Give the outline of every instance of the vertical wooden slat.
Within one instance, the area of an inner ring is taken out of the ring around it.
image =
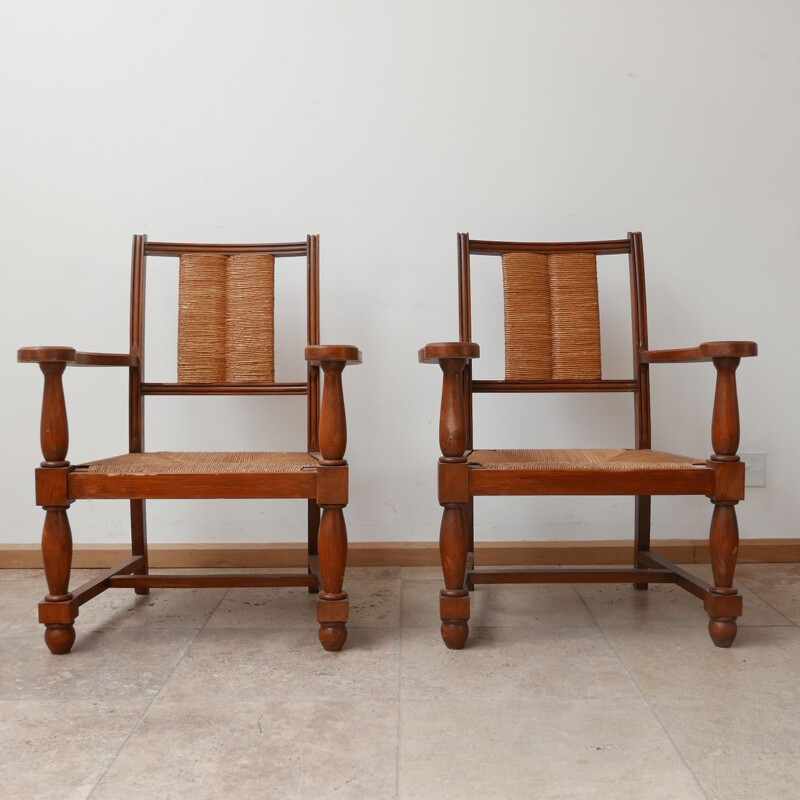
[[[142,393],[142,387],[144,368],[145,346],[144,325],[146,276],[145,269],[145,257],[146,235],[136,235],[133,240],[131,294],[130,345],[130,352],[140,360],[138,366],[131,367],[129,371],[129,452],[142,452],[144,448],[144,399]]]
[[[457,238],[458,252],[459,329],[460,341],[465,342],[471,341],[471,327],[470,256],[469,233],[459,233]],[[469,361],[463,373],[463,383],[466,425],[467,429],[467,449],[473,449],[473,416],[472,393],[472,362]]]
[[[640,233],[629,233],[628,237],[631,244],[631,249],[629,254],[633,343],[634,373],[637,383],[637,388],[634,395],[635,411],[635,444],[637,449],[649,449],[651,444],[649,365],[640,363],[639,352],[648,347],[646,304],[642,242]],[[634,566],[644,566],[639,557],[640,553],[649,551],[651,544],[651,516],[652,498],[648,496],[637,496],[635,500],[634,557]],[[647,583],[634,583],[635,588],[642,590],[647,588]]]
[[[320,343],[319,287],[319,237],[315,235],[308,235],[307,240],[307,341],[308,345],[315,345]],[[309,364],[307,368],[308,391],[307,406],[307,439],[309,452],[319,452],[320,379],[320,368]]]
[[[648,349],[648,339],[643,247],[640,233],[630,233],[631,248],[630,257],[633,334],[634,366],[634,375],[638,383],[635,400],[636,448],[641,449],[651,448],[651,423],[649,365],[639,362],[639,351]]]
[[[144,396],[141,392],[144,374],[144,326],[146,278],[145,259],[146,235],[136,235],[133,241],[131,303],[130,353],[139,357],[139,366],[129,368],[129,453],[143,452],[145,447],[144,426]],[[131,538],[131,551],[133,555],[140,555],[143,559],[141,567],[136,571],[140,574],[148,574],[148,562],[146,514],[145,499],[130,500]],[[136,589],[137,594],[146,594],[149,589]]]
[[[471,289],[470,266],[469,233],[458,233],[458,249],[459,267],[458,278],[460,342],[471,342]]]

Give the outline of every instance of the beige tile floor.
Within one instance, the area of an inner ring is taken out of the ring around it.
[[[447,652],[438,637],[438,569],[350,568],[347,581],[352,600],[350,638],[342,654],[325,653],[316,642],[313,598],[303,589],[159,590],[144,598],[123,590],[110,591],[83,607],[77,624],[78,639],[71,655],[54,658],[46,650],[35,614],[44,579],[38,570],[0,570],[0,796],[18,800],[281,798],[537,798],[799,799],[800,791],[800,565],[741,565],[737,576],[746,604],[738,639],[730,651],[714,648],[707,636],[701,602],[671,585],[655,585],[645,594],[624,585],[483,586],[474,593],[470,642],[463,652]],[[77,570],[73,584],[93,573]],[[689,568],[707,578],[706,565]]]

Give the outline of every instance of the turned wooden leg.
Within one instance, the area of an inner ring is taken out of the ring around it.
[[[469,634],[470,601],[469,592],[465,585],[468,548],[468,534],[463,504],[447,504],[444,508],[440,532],[440,553],[444,576],[445,587],[440,594],[440,602],[441,634],[444,642],[449,649],[461,649],[466,642]]]
[[[50,612],[57,610],[48,604],[63,603],[72,599],[72,595],[68,590],[72,556],[72,537],[66,510],[62,507],[45,507],[46,514],[42,537],[42,550],[45,574],[49,591],[40,605],[40,619],[46,626],[44,639],[52,654],[64,654],[70,651],[75,639],[74,618],[70,616],[69,622],[49,622]]]
[[[741,599],[733,585],[733,581],[738,551],[739,534],[734,502],[715,502],[710,531],[710,551],[714,580],[714,584],[710,590],[713,596],[712,602],[707,605],[709,613],[709,633],[714,644],[720,647],[729,647],[735,639],[737,632],[736,618],[741,612]]]
[[[330,651],[339,651],[343,646],[347,637],[346,625],[349,609],[347,593],[342,590],[347,554],[347,535],[342,506],[324,506],[319,530],[318,541],[320,572],[322,584],[317,603],[317,617],[320,624],[319,639],[324,649]]]
[[[710,458],[716,470],[716,487],[711,499],[715,506],[710,527],[710,552],[714,582],[705,601],[706,609],[709,615],[709,633],[714,644],[720,647],[730,647],[737,634],[736,618],[742,614],[742,600],[733,586],[733,581],[738,552],[739,536],[735,505],[744,495],[744,466],[736,453],[739,442],[739,416],[735,372],[739,363],[739,357],[713,357],[717,375],[712,424],[712,442],[714,453]]]

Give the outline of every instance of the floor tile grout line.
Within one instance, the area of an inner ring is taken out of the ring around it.
[[[588,604],[573,584],[576,592],[589,613],[595,621],[601,634],[644,701],[653,717],[669,741],[681,761],[693,779],[698,788],[707,800],[711,800],[700,780],[687,762],[684,755],[663,723],[660,717],[652,705],[647,695],[642,689],[618,651],[610,640],[604,627],[600,625]]]
[[[224,599],[231,590],[227,589],[222,595],[217,603],[207,616],[202,626],[194,629],[195,633],[188,642],[182,653],[175,663],[151,701],[145,708],[131,731],[117,750],[107,767],[99,777],[86,796],[86,800],[91,800],[100,785],[105,778],[142,724],[149,711],[163,693],[167,685],[200,633],[204,630],[208,622],[219,607]]]

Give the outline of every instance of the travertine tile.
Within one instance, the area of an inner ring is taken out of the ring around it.
[[[38,577],[30,577],[17,580],[4,579],[0,585],[0,630],[14,624],[23,616],[34,613],[47,590],[43,580]],[[15,572],[8,570],[0,570],[0,572]]]
[[[470,625],[477,627],[565,627],[584,626],[595,627],[596,623],[572,585],[518,584],[483,584],[470,593]],[[442,585],[427,581],[403,581],[402,598],[402,627],[439,627],[439,591]]]
[[[577,698],[620,698],[639,693],[626,671],[600,631],[595,628],[547,628],[525,629],[497,628],[472,628],[466,647],[459,651],[447,650],[437,629],[407,629],[403,630],[401,694],[402,700],[481,698],[510,699],[549,696]]]
[[[103,701],[154,698],[198,631],[187,629],[158,630],[136,629],[101,630],[79,633],[72,651],[67,655],[53,656],[43,641],[43,626],[11,627],[0,633],[0,700],[32,701],[61,700],[66,704],[74,701],[93,700]]]
[[[39,568],[14,569],[0,568],[0,582],[7,580],[12,580],[14,581],[26,579],[37,578],[41,581],[41,585],[45,586],[43,569]]]
[[[202,696],[214,698],[215,702],[248,703],[253,697],[277,699],[324,700],[396,699],[398,695],[399,633],[398,629],[351,628],[344,650],[337,653],[325,652],[319,643],[315,631],[310,629],[261,629],[205,628],[198,636],[165,687],[159,702],[184,703]]]
[[[438,581],[443,587],[443,575],[441,566],[426,566],[422,567],[402,567],[401,576],[403,581]]]
[[[120,628],[143,627],[156,629],[161,628],[202,628],[225,596],[227,589],[152,589],[148,595],[136,595],[133,589],[112,588],[107,590],[82,606],[77,624],[83,629]]]
[[[635,628],[616,626],[604,630],[610,642],[640,688],[648,697],[660,703],[670,700],[701,699],[712,695],[727,698],[732,702],[742,699],[758,697],[769,703],[794,701],[798,694],[797,666],[800,661],[800,627],[745,627],[740,629],[732,647],[728,649],[713,646],[705,628]]]
[[[316,616],[317,596],[303,587],[289,588],[231,588],[207,623],[208,628],[287,628],[291,627],[316,629],[318,625]],[[371,574],[364,569],[355,569],[353,575],[348,574],[344,588],[349,592],[350,616],[349,625],[355,627],[383,627],[398,628],[400,620],[400,579],[388,570],[374,570],[380,574]]]
[[[309,593],[306,587],[274,588],[233,588],[229,590],[207,622],[206,628],[287,628],[294,627],[312,630],[318,627],[316,619],[316,595]]]
[[[362,573],[353,569],[353,575],[348,575],[345,586],[349,594],[350,608],[350,627],[381,627],[396,628],[400,626],[401,604],[401,582],[398,569],[392,574],[379,574],[385,571],[379,568],[373,576],[365,567]]]
[[[397,580],[401,579],[403,568],[399,566],[381,566],[375,567],[347,566],[345,576],[345,585],[352,581],[364,579],[373,580]]]
[[[710,798],[714,800],[753,800],[758,797],[773,800],[797,800],[800,793],[800,700],[776,703],[766,702],[758,696],[734,696],[717,692],[702,698],[674,699],[653,704],[654,710],[661,723]]]
[[[45,589],[43,575],[5,571],[0,582],[0,609],[17,618],[0,629],[0,794],[12,797],[83,799],[235,796],[396,798],[413,800],[457,796],[604,799],[632,797],[724,800],[765,797],[796,800],[800,758],[800,703],[797,699],[800,627],[796,626],[800,565],[740,565],[736,581],[745,598],[745,618],[732,649],[715,648],[708,637],[702,603],[675,587],[654,584],[646,594],[625,586],[490,585],[473,592],[472,634],[464,651],[448,651],[440,640],[438,615],[439,569],[352,568],[346,580],[352,606],[349,640],[341,653],[326,653],[316,641],[315,597],[304,590],[157,590],[142,598],[127,590],[112,590],[81,608],[73,653],[58,657],[47,652],[35,608]],[[96,570],[78,570],[72,586],[97,575]],[[708,580],[707,564],[689,568]]]
[[[740,581],[744,584],[763,601],[767,602],[795,624],[800,624],[800,564],[754,564],[752,565],[742,565],[737,571]]]
[[[800,563],[742,563],[736,567],[736,579],[746,585],[754,587],[768,585],[790,585],[800,580]]]
[[[110,765],[139,721],[149,700],[107,702],[87,701],[56,702],[16,702],[0,701],[0,784],[3,796],[9,798],[47,800],[85,800]]]
[[[630,584],[576,584],[577,591],[600,627],[621,626],[631,628],[653,626],[657,629],[667,626],[696,627],[706,628],[708,618],[702,601],[674,584],[650,584],[648,591],[638,591]],[[738,621],[739,626],[792,625],[791,621],[747,588],[739,587],[743,600],[744,614]]]
[[[354,702],[266,701],[251,689],[248,704],[223,705],[198,700],[193,703],[153,707],[92,795],[92,800],[120,800],[146,798],[186,798],[215,800],[231,797],[254,798],[351,798],[355,800],[395,798],[398,725],[398,701]]]
[[[488,800],[506,800],[511,797],[550,798],[594,798],[628,800],[633,796],[655,800],[699,800],[705,796],[642,698],[609,700],[545,697],[534,699],[497,701],[457,698],[404,702],[401,715],[399,797],[403,800],[448,797],[479,797]]]

